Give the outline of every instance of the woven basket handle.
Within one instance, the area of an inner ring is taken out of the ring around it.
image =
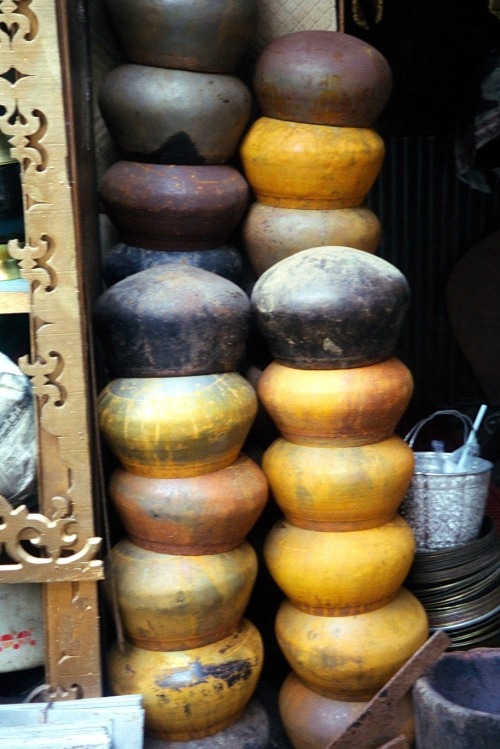
[[[414,443],[421,429],[429,422],[438,416],[445,415],[455,416],[461,420],[463,425],[464,433],[463,443],[465,443],[470,432],[473,428],[472,420],[466,415],[454,409],[448,410],[439,410],[427,417],[423,419],[413,426],[404,438],[404,441],[408,443],[411,448],[413,448]]]

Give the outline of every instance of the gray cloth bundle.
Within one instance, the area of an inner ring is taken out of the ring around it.
[[[33,398],[30,381],[8,357],[0,352],[0,494],[15,506],[25,502],[30,504],[36,491],[37,442]]]

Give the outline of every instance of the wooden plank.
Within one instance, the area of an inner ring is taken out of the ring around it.
[[[409,745],[407,740],[405,736],[398,736],[377,749],[409,749]]]
[[[124,695],[94,699],[82,699],[71,702],[56,702],[48,704],[35,702],[12,705],[0,705],[0,726],[4,728],[17,727],[17,732],[24,735],[25,727],[43,724],[53,726],[79,723],[94,727],[106,725],[114,749],[142,749],[144,730],[144,710],[142,706],[142,695]]]
[[[415,682],[446,649],[451,641],[443,631],[438,631],[421,647],[368,703],[363,711],[338,739],[328,745],[325,749],[357,749],[372,740],[379,730],[385,727],[388,721],[393,715],[399,701],[413,685]]]
[[[102,693],[101,678],[99,618],[97,587],[93,581],[57,582],[43,584],[46,658],[45,663],[45,678],[48,688],[45,700],[71,700],[84,697],[99,697]]]
[[[65,367],[70,367],[68,383],[71,388],[72,402],[63,425],[49,422],[47,432],[57,436],[60,465],[70,467],[66,496],[70,495],[79,515],[84,542],[87,546],[95,532],[94,514],[96,493],[99,487],[91,467],[96,465],[96,411],[93,399],[95,387],[92,377],[91,327],[89,318],[92,301],[89,283],[83,279],[82,257],[88,252],[94,255],[98,250],[96,207],[89,196],[95,195],[92,182],[93,164],[89,101],[90,75],[87,44],[86,7],[84,0],[58,3],[51,1],[51,11],[57,18],[57,40],[59,44],[59,73],[65,121],[71,124],[66,128],[68,180],[69,191],[65,208],[72,221],[73,260],[65,287],[74,305],[73,334],[79,341],[79,347],[70,353],[64,329],[50,341],[52,346],[56,343],[56,351],[66,351]],[[46,637],[46,682],[51,685],[53,699],[72,699],[71,690],[76,686],[80,698],[98,697],[102,694],[98,591],[96,581],[68,582],[44,585]],[[46,463],[45,480],[49,490],[53,466]],[[75,425],[81,425],[83,431],[75,435]],[[46,491],[45,498],[57,496]],[[65,265],[61,276],[65,279]]]
[[[4,291],[0,288],[0,314],[20,314],[29,313],[30,309],[30,298],[28,292],[18,291]]]
[[[0,314],[17,314],[30,312],[30,301],[29,284],[23,279],[18,281],[16,280],[12,281],[8,280],[4,281],[0,281]]]
[[[50,563],[50,559],[48,564],[32,566],[17,564],[0,565],[0,580],[3,573],[8,573],[1,582],[46,583],[74,582],[75,575],[80,575],[88,581],[97,581],[103,579],[103,571],[102,566],[94,566],[93,562],[88,563],[84,562],[66,567],[61,566],[57,563]],[[15,573],[15,580],[12,578]]]
[[[65,725],[56,725],[44,724],[36,726],[24,727],[20,730],[19,726],[8,728],[0,727],[0,749],[45,749],[114,749],[107,726],[91,726],[80,723],[69,723]]]

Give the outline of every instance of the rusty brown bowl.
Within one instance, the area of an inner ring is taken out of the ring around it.
[[[290,33],[273,40],[263,51],[257,62],[254,74],[254,89],[263,114],[267,117],[312,124],[354,127],[371,127],[385,107],[392,89],[392,74],[388,63],[381,53],[367,43],[355,37],[339,32],[319,30],[308,30]]]
[[[171,479],[153,478],[135,475],[122,468],[115,469],[109,482],[109,493],[131,540],[142,548],[168,554],[187,554],[192,555],[221,553],[235,548],[241,544],[259,517],[267,501],[268,487],[264,473],[254,461],[243,453],[232,464],[218,471],[198,476]]]
[[[103,0],[109,22],[127,60],[140,64],[168,68],[220,73],[229,72],[236,68],[256,32],[258,16],[258,0],[173,0]]]
[[[147,249],[178,249],[180,245],[187,250],[214,248],[225,244],[242,219],[248,203],[248,186],[243,176],[233,167],[226,165],[195,166],[150,164],[122,160],[115,163],[104,174],[100,184],[100,194],[109,217],[116,227],[125,243]]]

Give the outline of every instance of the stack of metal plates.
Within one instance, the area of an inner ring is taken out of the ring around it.
[[[493,521],[486,517],[479,538],[465,545],[435,550],[418,550],[405,585],[423,604],[428,614],[430,630],[445,630],[451,641],[450,649],[465,649],[478,646],[500,635],[500,544]]]

